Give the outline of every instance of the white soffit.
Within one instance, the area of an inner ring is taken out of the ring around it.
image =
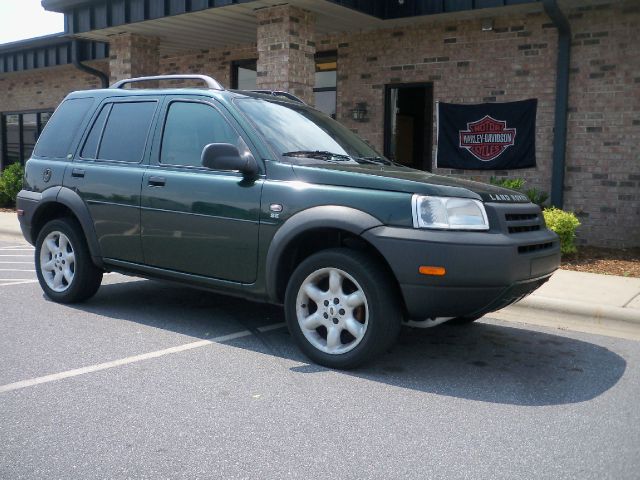
[[[259,0],[252,2],[237,4],[151,20],[82,33],[77,37],[109,43],[110,37],[122,33],[133,33],[161,38],[160,53],[164,55],[173,55],[195,50],[256,43],[257,20],[255,10],[284,3],[282,1],[272,0]],[[363,31],[384,28],[399,28],[420,22],[432,22],[449,21],[453,18],[459,19],[495,17],[541,11],[541,4],[535,3],[513,6],[388,20],[384,20],[325,0],[290,0],[288,3],[315,13],[317,18],[316,35],[321,37],[334,33]]]

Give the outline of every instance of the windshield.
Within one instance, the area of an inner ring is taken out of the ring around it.
[[[388,161],[351,131],[336,121],[322,113],[302,105],[269,101],[261,99],[248,98],[236,100],[236,104],[265,138],[275,152],[284,160],[291,162],[298,158],[340,162],[348,162],[387,163]]]

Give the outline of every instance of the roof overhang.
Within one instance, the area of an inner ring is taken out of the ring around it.
[[[283,4],[283,0],[42,0],[43,6],[48,9],[65,13],[65,29],[69,35],[100,42],[109,42],[110,38],[121,33],[132,33],[160,38],[160,54],[177,54],[187,51],[255,43],[257,29],[256,10],[267,7]],[[539,0],[415,0],[403,2],[379,0],[289,0],[284,2],[312,12],[316,14],[316,34],[321,37],[340,32],[355,32],[406,25],[427,17],[439,18],[455,15],[460,18],[478,15],[477,9],[483,9],[483,15],[501,15],[542,10]]]
[[[73,39],[68,37],[63,33],[59,33],[0,45],[0,74],[71,64],[73,56],[72,45]],[[109,53],[108,44],[97,42],[80,40],[78,55],[80,61],[98,60],[107,58]]]

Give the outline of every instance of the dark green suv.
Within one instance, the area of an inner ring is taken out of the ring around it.
[[[341,124],[298,101],[267,94],[226,90],[210,77],[196,77],[207,84],[207,89],[124,89],[124,85],[146,79],[124,80],[107,89],[71,93],[60,105],[45,128],[26,167],[25,184],[18,197],[18,213],[25,238],[36,246],[35,261],[38,278],[46,295],[56,302],[82,302],[96,293],[105,270],[167,280],[254,300],[283,304],[290,333],[306,355],[319,364],[338,368],[354,367],[392,345],[403,322],[425,327],[446,321],[469,322],[521,299],[545,282],[559,265],[559,241],[555,234],[546,229],[540,209],[521,194],[479,183],[438,176],[398,165],[386,159]],[[154,81],[195,76],[151,77]]]

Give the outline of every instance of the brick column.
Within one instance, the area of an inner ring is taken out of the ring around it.
[[[149,37],[128,33],[124,33],[113,37],[110,42],[110,55],[109,59],[110,73],[110,79],[112,83],[119,80],[135,77],[157,75],[159,71],[159,39],[155,37]]]
[[[257,39],[258,56],[257,67],[257,87],[261,89],[282,90],[287,91],[299,97],[310,104],[314,104],[314,95],[313,91],[315,68],[315,62],[314,58],[316,49],[314,40],[315,18],[310,12],[288,5],[274,6],[256,11],[258,20]]]

